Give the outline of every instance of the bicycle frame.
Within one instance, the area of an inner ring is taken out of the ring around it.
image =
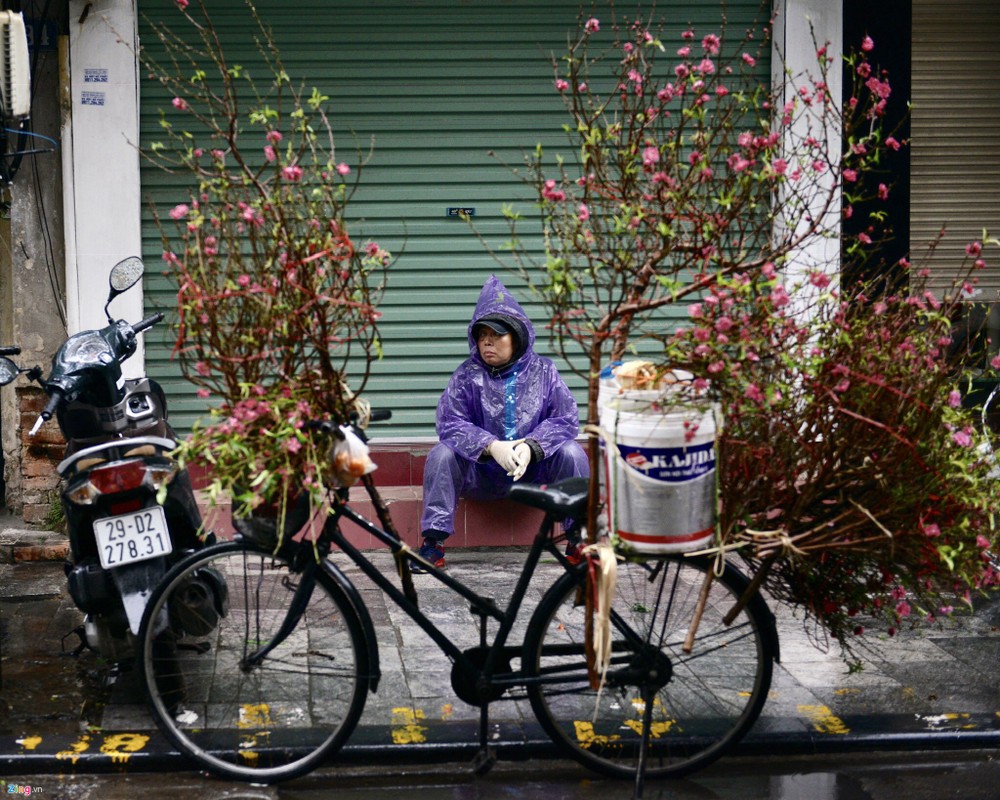
[[[435,625],[405,593],[397,587],[357,548],[346,539],[338,524],[340,519],[350,520],[389,547],[397,557],[401,554],[411,562],[418,557],[398,538],[375,525],[344,502],[338,502],[331,517],[326,521],[324,534],[419,626],[456,665],[479,677],[476,683],[480,703],[485,702],[492,690],[526,686],[533,681],[520,671],[515,672],[499,669],[511,654],[520,654],[520,648],[507,647],[506,642],[515,623],[530,581],[544,551],[553,554],[565,568],[572,568],[552,542],[555,519],[546,514],[533,541],[510,600],[505,609],[500,609],[491,598],[484,597],[433,565],[424,563],[425,571],[471,604],[470,612],[480,618],[480,645],[486,654],[484,663],[478,664]],[[492,643],[487,643],[486,620],[489,616],[500,624]],[[326,560],[323,565],[341,581],[348,580],[333,561]]]

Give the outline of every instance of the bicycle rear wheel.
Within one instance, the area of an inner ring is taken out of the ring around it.
[[[649,777],[679,776],[706,766],[740,739],[757,718],[768,694],[777,645],[772,616],[761,598],[756,595],[729,626],[721,621],[748,585],[746,579],[731,566],[711,583],[704,612],[689,654],[682,649],[709,566],[705,560],[666,556],[618,564],[617,591],[612,604],[612,659],[602,691],[591,690],[584,651],[585,610],[578,590],[585,581],[584,572],[567,573],[549,590],[532,617],[525,639],[524,668],[529,678],[528,691],[534,713],[550,737],[581,763],[606,775],[633,779],[636,775],[645,708],[644,691],[653,699],[645,775]]]
[[[296,777],[311,770],[340,747],[353,730],[364,705],[369,667],[364,635],[356,611],[338,585],[321,569],[316,571],[316,583],[299,622],[289,636],[255,665],[248,658],[271,640],[286,617],[302,575],[290,569],[288,559],[244,542],[228,542],[196,553],[177,565],[151,595],[140,632],[141,671],[153,716],[169,742],[204,768],[232,779],[269,783]]]

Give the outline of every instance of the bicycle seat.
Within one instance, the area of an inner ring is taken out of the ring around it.
[[[514,484],[509,491],[507,497],[517,502],[540,509],[556,517],[582,518],[585,512],[588,494],[589,478],[573,477],[548,485]]]

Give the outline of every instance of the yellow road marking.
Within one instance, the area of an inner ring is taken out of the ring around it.
[[[62,760],[69,760],[75,765],[82,753],[89,749],[90,743],[90,737],[85,735],[81,737],[75,742],[69,745],[68,749],[56,753],[56,758]]]
[[[399,707],[392,709],[392,728],[391,732],[393,743],[398,744],[416,744],[426,742],[426,726],[418,723],[426,718],[424,712],[420,709],[408,707]]]
[[[15,741],[22,746],[26,750],[35,750],[40,743],[44,740],[39,736],[28,736]]]
[[[142,750],[149,741],[149,737],[145,735],[132,733],[122,733],[107,736],[100,748],[100,752],[110,756],[114,763],[127,763],[132,753]]]
[[[798,711],[808,717],[817,731],[821,733],[841,735],[849,733],[849,729],[839,717],[835,716],[827,706],[821,705],[798,705]]]

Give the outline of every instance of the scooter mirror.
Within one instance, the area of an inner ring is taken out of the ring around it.
[[[126,291],[137,283],[144,274],[144,265],[141,259],[135,255],[122,260],[112,268],[109,279],[111,291],[116,295]]]
[[[138,256],[131,256],[119,262],[112,268],[109,278],[110,289],[107,301],[104,308],[105,314],[110,322],[112,318],[108,312],[111,302],[120,294],[126,291],[133,286],[141,279],[144,272],[144,264]]]
[[[9,384],[21,373],[16,364],[6,357],[0,357],[0,386]]]

